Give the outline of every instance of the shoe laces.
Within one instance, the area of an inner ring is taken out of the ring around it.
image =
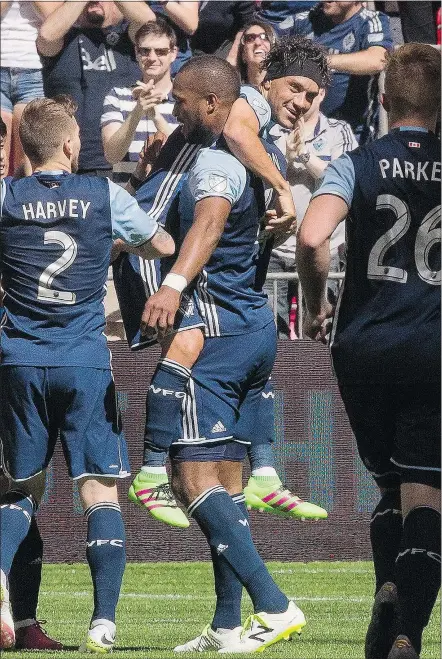
[[[266,628],[269,628],[267,621],[258,614],[252,614],[245,620],[243,628],[240,635],[242,641],[247,634],[252,628],[254,622]]]
[[[47,620],[36,620],[33,624],[28,626],[33,627],[37,627],[48,639],[51,637],[49,637],[47,632],[43,626],[47,624]]]
[[[165,499],[167,503],[176,506],[176,502],[169,483],[164,483],[157,486],[153,492],[150,498],[158,500],[159,499]]]

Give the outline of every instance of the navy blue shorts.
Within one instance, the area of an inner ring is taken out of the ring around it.
[[[128,343],[131,350],[139,350],[158,343],[156,337],[142,335],[140,331],[140,323],[146,302],[159,288],[162,280],[173,264],[169,259],[146,260],[131,254],[124,253],[113,263],[113,279]],[[181,299],[181,304],[176,316],[174,331],[182,331],[199,327],[204,329],[204,323],[194,302],[193,296],[184,293]]]
[[[59,367],[3,366],[0,370],[0,434],[5,472],[15,481],[23,481],[33,477],[47,468],[52,457],[58,436],[61,440],[70,476],[76,479],[87,475],[120,478],[130,475],[126,444],[117,407],[114,383],[111,370],[105,369],[70,367]]]
[[[276,327],[272,322],[256,332],[244,335],[212,338],[206,338],[202,352],[193,368],[188,387],[188,392],[183,401],[181,416],[181,436],[173,445],[172,454],[176,460],[180,460],[180,447],[213,447],[233,440],[246,446],[251,444],[258,434],[260,443],[273,441],[274,430],[274,400],[269,381],[276,354]],[[191,460],[191,452],[185,450],[186,460]],[[203,455],[211,456],[209,451]],[[208,462],[213,460],[207,456]],[[200,455],[197,450],[195,455]]]
[[[362,461],[380,487],[389,488],[399,487],[402,482],[408,482],[422,484],[440,488],[441,466],[441,393],[440,382],[426,383],[401,383],[393,382],[386,384],[339,384],[341,394],[357,444]]]

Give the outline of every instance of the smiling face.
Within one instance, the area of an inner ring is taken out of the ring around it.
[[[137,60],[143,73],[144,81],[146,82],[151,79],[158,80],[170,72],[171,63],[175,60],[177,52],[177,48],[171,48],[170,39],[165,35],[155,35],[151,34],[140,38],[137,43],[136,50]]]
[[[270,40],[263,28],[258,25],[252,25],[245,30],[241,40],[241,50],[242,60],[246,66],[252,64],[261,64],[269,51],[271,46]]]
[[[277,78],[265,83],[267,88],[267,99],[271,107],[274,119],[282,126],[291,130],[296,123],[310,108],[313,101],[319,94],[319,88],[318,84],[309,78],[302,76],[285,76],[287,77]]]

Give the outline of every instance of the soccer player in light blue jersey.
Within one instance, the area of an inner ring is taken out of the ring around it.
[[[118,501],[116,479],[129,476],[127,452],[117,407],[109,351],[103,331],[105,324],[103,301],[112,244],[146,258],[158,258],[174,254],[174,241],[136,202],[127,192],[107,179],[75,175],[80,147],[79,127],[74,117],[76,106],[68,97],[35,100],[26,107],[20,125],[20,139],[33,168],[33,175],[19,180],[5,179],[1,186],[2,215],[0,222],[0,272],[3,287],[5,312],[0,339],[0,429],[2,465],[12,484],[10,490],[0,498],[0,550],[2,623],[2,647],[14,645],[14,628],[8,605],[8,577],[15,554],[27,534],[44,491],[46,471],[59,434],[62,442],[70,476],[77,481],[87,523],[86,553],[94,586],[94,611],[83,649],[97,653],[110,652],[115,641],[115,614],[125,563],[125,532]]]

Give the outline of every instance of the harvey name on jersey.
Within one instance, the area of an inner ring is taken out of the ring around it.
[[[85,201],[82,199],[69,199],[71,198],[54,201],[38,201],[34,203],[30,202],[22,205],[24,220],[47,219],[55,219],[68,216],[72,218],[86,219],[87,213],[91,205],[91,201]]]

